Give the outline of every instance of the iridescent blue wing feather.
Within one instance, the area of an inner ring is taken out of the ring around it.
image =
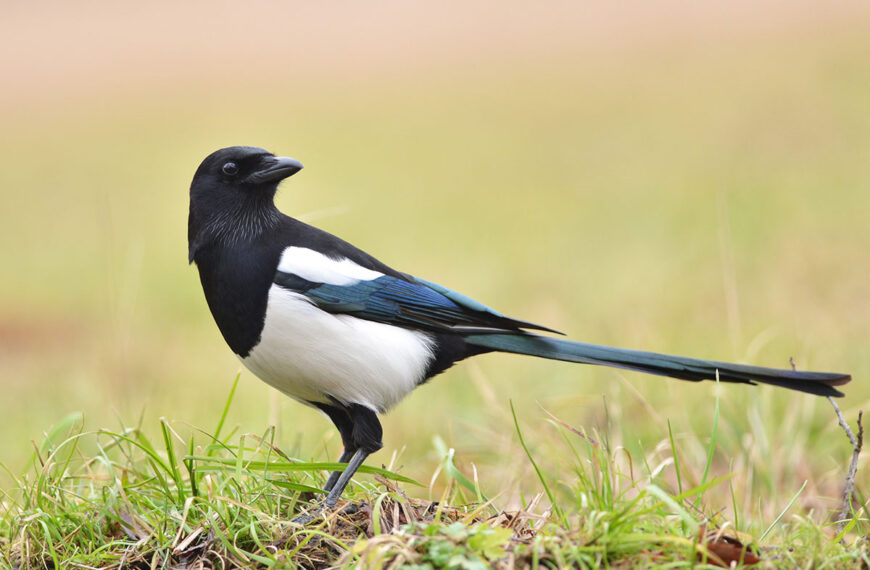
[[[528,329],[557,332],[543,326],[507,317],[480,303],[440,285],[412,278],[404,279],[387,275],[369,280],[357,280],[353,283],[340,285],[308,281],[296,275],[279,271],[275,278],[275,283],[284,288],[303,295],[324,311],[351,315],[358,318],[410,328],[471,333],[501,332]]]

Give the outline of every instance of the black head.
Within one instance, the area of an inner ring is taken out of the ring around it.
[[[204,159],[194,175],[190,190],[190,209],[188,233],[190,262],[194,260],[197,250],[211,242],[230,243],[252,238],[269,228],[280,216],[273,202],[278,185],[281,181],[302,169],[302,164],[295,159],[275,156],[264,149],[253,147],[238,146],[221,149],[214,152]]]
[[[302,164],[295,159],[284,157],[277,157],[262,148],[242,146],[223,148],[214,152],[205,158],[195,173],[191,187],[191,192],[219,192],[223,190],[248,193],[259,192],[274,193],[279,182],[302,169]]]

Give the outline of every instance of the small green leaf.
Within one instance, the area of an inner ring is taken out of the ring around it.
[[[468,541],[469,548],[481,553],[487,560],[496,560],[505,557],[505,549],[509,544],[513,533],[510,529],[502,527],[492,528],[488,526],[476,527]]]

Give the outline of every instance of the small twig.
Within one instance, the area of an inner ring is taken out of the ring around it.
[[[597,441],[587,435],[584,430],[582,431],[574,427],[560,419],[552,413],[545,408],[538,402],[539,407],[556,422],[565,428],[569,430],[587,441],[591,444],[597,446]]]
[[[845,432],[853,448],[853,453],[849,469],[846,478],[838,526],[838,531],[842,531],[852,514],[851,500],[854,492],[856,471],[857,473],[859,455],[862,449],[864,432],[862,422],[863,411],[859,411],[857,420],[858,432],[857,437],[846,421],[844,416],[836,402],[830,397],[827,398],[834,408],[838,418],[839,424]]]

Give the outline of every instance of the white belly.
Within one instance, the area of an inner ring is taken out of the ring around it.
[[[330,403],[330,397],[347,404],[354,403],[364,405],[378,412],[384,412],[396,404],[419,384],[432,357],[432,338],[423,333],[343,315],[330,314],[314,306],[300,294],[272,285],[268,299],[267,317],[259,342],[242,361],[256,376],[298,401]]]

